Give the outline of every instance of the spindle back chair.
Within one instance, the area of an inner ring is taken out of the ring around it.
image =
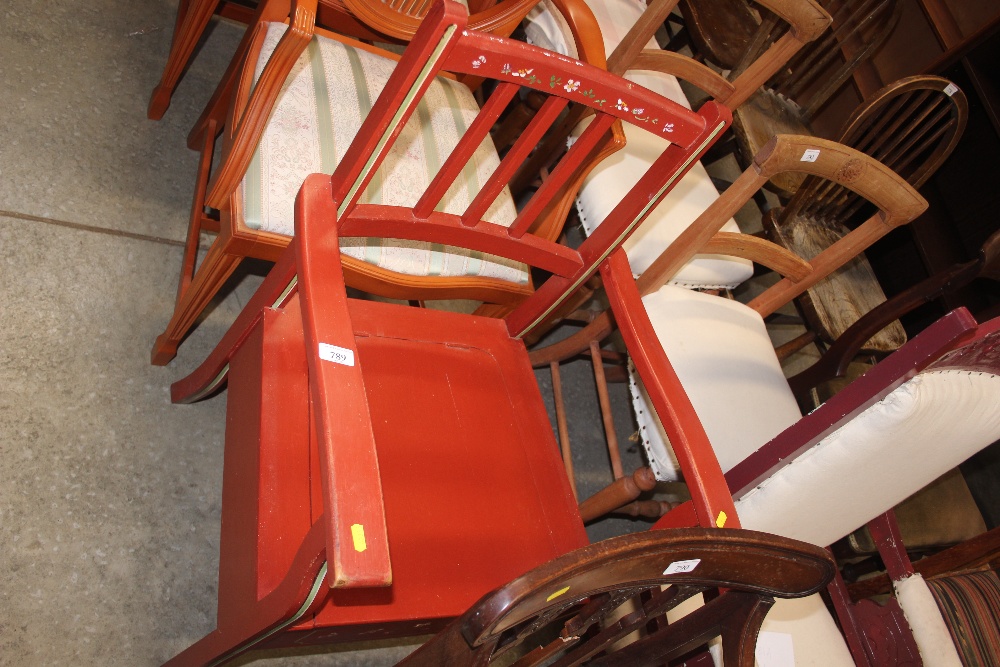
[[[825,0],[822,4],[833,18],[832,28],[796,54],[782,70],[764,84],[763,88],[734,114],[734,131],[741,153],[748,162],[775,134],[785,133],[804,135],[815,134],[811,127],[811,119],[852,77],[857,69],[870,59],[896,26],[902,9],[896,0]],[[793,195],[802,177],[795,174],[785,174],[774,179],[769,186],[785,199]],[[775,23],[775,19],[767,17],[762,24],[762,33]],[[739,73],[746,63],[742,63],[733,71]]]
[[[962,135],[968,114],[967,102],[963,92],[953,83],[941,77],[923,75],[902,79],[885,87],[857,108],[845,124],[838,141],[878,160],[901,176],[914,188],[922,186],[952,152]],[[764,225],[773,240],[807,259],[844,236],[849,228],[868,216],[864,200],[836,183],[807,177],[787,205],[779,211],[770,211],[764,218]],[[809,290],[797,300],[809,329],[825,344],[830,345],[862,316],[885,301],[885,295],[866,257],[862,253],[848,265],[841,268],[822,284]],[[869,339],[861,350],[883,355],[896,349],[907,340],[902,325],[896,320]]]

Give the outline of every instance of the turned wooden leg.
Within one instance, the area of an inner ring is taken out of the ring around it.
[[[151,96],[147,111],[148,118],[154,120],[161,119],[169,105],[172,94],[201,36],[205,30],[217,4],[216,0],[190,0],[179,7],[177,21],[169,55],[159,84],[155,87]]]
[[[632,475],[622,477],[584,501],[580,505],[581,517],[585,523],[617,509],[636,499],[642,492],[652,490],[656,484],[655,476],[649,467],[638,468]]]

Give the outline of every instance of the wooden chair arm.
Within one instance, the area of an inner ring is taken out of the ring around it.
[[[863,153],[833,141],[813,137],[794,135],[777,135],[754,156],[754,164],[761,174],[770,178],[776,174],[787,171],[797,171],[828,179],[844,186],[869,200],[884,213],[886,225],[893,227],[907,223],[926,209],[927,203],[913,187],[887,167]]]
[[[868,340],[891,323],[920,305],[930,302],[967,284],[979,275],[984,265],[983,257],[980,258],[934,275],[887,300],[861,317],[843,333],[836,340],[815,364],[788,379],[789,386],[800,400],[813,388],[824,382],[846,375],[848,366]],[[1000,232],[995,235],[1000,240]]]
[[[725,102],[729,107],[734,109],[739,106],[751,96],[767,81],[773,76],[807,43],[814,40],[828,28],[832,22],[830,15],[813,0],[754,0],[786,21],[790,26],[788,31],[774,42],[765,52],[741,69],[739,74],[733,82],[735,90]]]
[[[834,181],[867,198],[880,209],[876,215],[810,261],[811,271],[805,276],[795,273],[783,279],[748,304],[763,315],[769,314],[827,276],[893,228],[909,222],[926,209],[927,202],[900,177],[880,163],[858,151],[828,140],[792,135],[777,135],[755,157],[752,165],[669,246],[636,281],[641,294],[648,294],[665,284],[693,256],[700,253],[728,220],[774,175],[787,171],[801,171]]]
[[[809,263],[785,248],[768,240],[748,234],[728,232],[717,232],[702,249],[703,254],[718,254],[744,258],[766,267],[796,282],[805,279],[813,269]]]
[[[677,5],[679,0],[652,0],[647,3],[647,8],[608,58],[608,71],[617,74],[622,74],[633,67],[634,62],[659,27],[666,21],[667,17]]]
[[[295,256],[298,269],[298,285],[309,376],[310,401],[319,452],[328,561],[333,571],[329,584],[333,588],[390,586],[392,582],[381,479],[370,412],[350,315],[340,255],[338,228],[338,204],[333,197],[333,186],[329,176],[314,174],[306,178],[296,201],[295,237],[289,249]]]
[[[789,24],[789,30],[800,42],[804,43],[812,41],[821,35],[832,24],[832,17],[814,0],[754,0],[754,2],[766,8],[781,18]]]
[[[658,72],[675,76],[696,86],[721,103],[728,105],[728,100],[736,90],[735,86],[709,67],[685,55],[668,51],[649,49],[644,49],[635,58],[627,70],[632,71],[642,70]]]
[[[205,204],[213,208],[222,208],[245,174],[281,90],[293,67],[310,42],[314,33],[317,7],[317,0],[294,0],[289,27],[279,42],[264,68],[243,111],[234,113],[232,138],[226,158],[209,185]],[[258,31],[265,29],[265,24],[261,22],[254,28]]]
[[[819,36],[832,22],[831,17],[813,0],[766,0],[759,3],[789,23],[790,30],[744,69],[733,82],[729,82],[707,67],[685,56],[670,52],[657,52],[643,49],[649,40],[677,4],[677,0],[653,0],[608,59],[608,70],[615,73],[636,69],[661,71],[689,81],[732,110],[738,107],[783,66],[803,45]]]

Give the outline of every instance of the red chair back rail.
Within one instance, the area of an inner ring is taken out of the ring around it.
[[[620,245],[730,123],[729,110],[710,101],[697,114],[597,68],[527,45],[467,31],[465,9],[447,0],[434,7],[400,61],[333,176],[312,175],[301,188],[296,207],[296,237],[218,347],[197,371],[172,387],[174,401],[193,401],[223,385],[231,356],[267,308],[280,308],[296,291],[300,293],[310,379],[310,396],[320,454],[327,559],[331,569],[331,587],[389,586],[392,581],[377,456],[352,327],[347,310],[338,238],[359,236],[428,241],[467,248],[535,266],[553,275],[505,319],[512,337],[519,338],[546,319]],[[356,203],[436,74],[441,70],[499,80],[492,98],[413,209]],[[672,144],[594,234],[575,251],[529,234],[536,217],[616,121],[626,121],[670,138]],[[561,110],[571,102],[593,109],[596,119],[553,171],[554,184],[540,189],[510,229],[480,219]],[[549,95],[545,108],[501,162],[482,191],[461,216],[432,210],[460,174],[470,153],[486,138],[492,122],[518,85]]]

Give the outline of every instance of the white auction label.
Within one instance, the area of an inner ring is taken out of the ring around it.
[[[323,343],[319,343],[318,348],[320,358],[324,360],[348,366],[355,366],[354,355],[352,350],[329,344]]]
[[[955,92],[959,90],[958,86],[953,83],[949,83],[944,89],[943,92],[949,97],[953,96]]]
[[[677,561],[670,564],[663,573],[663,575],[667,575],[679,573],[688,573],[693,571],[700,563],[702,559],[690,559],[692,560]]]
[[[820,154],[820,149],[806,149],[799,161],[811,162],[815,162],[818,158]]]

